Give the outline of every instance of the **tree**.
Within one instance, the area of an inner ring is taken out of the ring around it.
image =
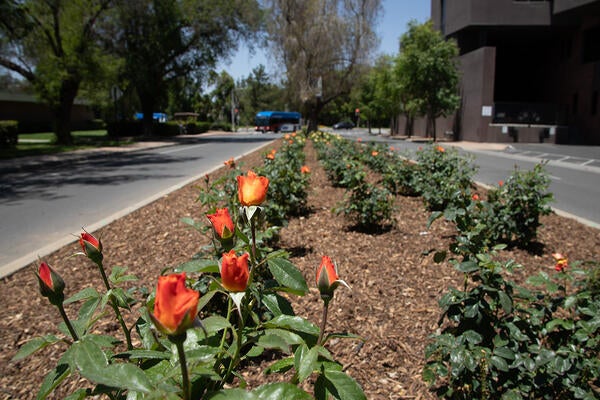
[[[238,82],[236,91],[238,95],[240,106],[240,110],[242,123],[248,123],[253,124],[255,114],[259,111],[264,110],[285,110],[285,104],[286,92],[283,87],[272,82],[271,78],[267,73],[263,65],[259,65],[252,70],[251,74]]]
[[[408,31],[402,35],[400,42],[400,52],[397,60],[396,73],[400,81],[400,90],[404,99],[404,108],[410,112],[416,111],[427,117],[427,136],[432,134],[434,142],[436,139],[436,119],[441,116],[445,116],[455,111],[459,107],[458,84],[458,69],[456,63],[458,48],[454,40],[445,40],[441,33],[434,29],[431,21],[421,24],[411,20],[408,25]]]
[[[316,129],[320,113],[323,107],[340,96],[348,94],[369,62],[369,57],[376,48],[378,40],[374,29],[381,11],[381,0],[269,0],[271,20],[268,25],[273,53],[282,63],[286,70],[288,84],[291,91],[300,101],[309,120],[309,132]]]
[[[261,17],[260,8],[256,0],[222,0],[218,1],[198,0],[193,1],[177,0],[118,0],[119,22],[109,36],[113,41],[113,48],[125,61],[124,75],[135,86],[144,116],[144,131],[147,136],[152,134],[152,115],[157,106],[162,106],[166,101],[168,84],[175,79],[192,74],[200,77],[215,66],[219,58],[228,56],[237,46],[239,40],[250,36],[257,28]]]
[[[102,56],[98,50],[97,29],[97,21],[110,6],[112,0],[74,0],[70,1],[46,0],[4,0],[0,6],[0,65],[19,74],[31,83],[40,99],[50,107],[54,117],[57,142],[61,144],[72,144],[70,123],[72,106],[83,81],[97,76],[103,65]]]

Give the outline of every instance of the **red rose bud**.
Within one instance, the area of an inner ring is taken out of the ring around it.
[[[41,262],[36,272],[40,288],[40,292],[43,296],[48,298],[52,305],[57,305],[62,304],[64,297],[64,292],[65,284],[63,279],[45,262]]]
[[[323,256],[321,263],[317,270],[316,277],[317,286],[320,292],[322,299],[327,302],[333,297],[334,290],[341,284],[348,287],[347,283],[339,279],[337,268],[328,256]]]
[[[248,171],[246,176],[241,175],[237,176],[238,186],[238,199],[243,206],[258,206],[265,201],[269,184],[269,179],[263,176],[258,176],[252,171]]]
[[[101,262],[103,258],[101,241],[90,234],[86,232],[80,234],[79,242],[85,255],[98,265]]]
[[[154,314],[150,313],[150,316],[157,329],[163,333],[172,336],[176,336],[181,334],[191,327],[196,316],[199,298],[199,293],[185,286],[186,276],[184,272],[180,274],[173,274],[159,277],[156,292],[154,307]]]
[[[211,223],[213,227],[215,233],[219,239],[230,239],[233,235],[235,229],[234,224],[227,208],[223,208],[221,209],[217,208],[216,213],[212,214],[206,214]]]
[[[224,288],[231,292],[242,292],[246,290],[248,284],[249,274],[248,262],[249,254],[245,253],[238,257],[233,249],[228,252],[223,254],[220,266],[221,282]]]
[[[568,258],[559,253],[553,253],[552,255],[556,262],[555,266],[554,267],[557,272],[564,272],[567,267],[568,269]]]

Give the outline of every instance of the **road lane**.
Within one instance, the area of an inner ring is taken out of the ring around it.
[[[274,139],[275,135],[240,134],[223,136],[199,137],[184,144],[125,153],[115,152],[103,157],[77,160],[67,165],[54,165],[47,168],[9,173],[2,176],[2,190],[0,196],[0,277],[24,266],[35,260],[39,256],[43,256],[73,241],[82,228],[93,231],[189,183],[222,166],[225,160],[252,152],[268,144]]]

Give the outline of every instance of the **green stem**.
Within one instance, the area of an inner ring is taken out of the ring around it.
[[[110,298],[110,303],[125,335],[128,350],[132,350],[133,348],[130,331],[129,331],[121,314],[119,308],[113,295],[111,293]],[[102,262],[98,262],[97,264],[101,273],[103,281],[107,290],[107,291],[111,291],[111,287],[106,275]]]
[[[177,348],[181,370],[183,387],[183,400],[191,400],[191,389],[186,360],[184,348],[184,343],[186,335],[185,333],[176,337],[170,337],[171,341],[174,342]]]
[[[237,332],[234,332],[236,339],[236,347],[234,355],[231,359],[226,373],[222,380],[221,385],[227,382],[231,375],[235,367],[238,365],[239,361],[242,343],[242,333],[244,326],[244,318],[243,316],[245,307],[242,307],[242,311],[238,320],[238,327]]]
[[[78,336],[71,323],[65,311],[62,303],[61,303],[57,305],[57,306],[62,317],[74,341],[78,341],[79,340]]]
[[[256,256],[256,235],[255,231],[256,229],[255,224],[254,217],[253,217],[250,222],[251,228],[251,233],[252,239],[251,237],[252,243],[252,263],[255,264],[257,259]]]
[[[322,345],[322,342],[326,325],[327,322],[328,310],[329,301],[325,299],[324,304],[322,317],[319,336],[317,341],[317,345]]]
[[[223,330],[223,332],[219,347],[219,351],[216,362],[215,363],[216,368],[219,368],[219,364],[221,360],[222,356],[224,352],[224,346],[228,330],[227,328]],[[233,302],[231,298],[232,297],[228,297],[228,302],[227,316],[226,318],[228,322],[230,319],[233,306]]]

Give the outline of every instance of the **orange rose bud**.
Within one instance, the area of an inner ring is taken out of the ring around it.
[[[310,173],[310,168],[308,166],[304,165],[305,166],[302,166],[300,171],[302,174],[306,174]]]
[[[209,219],[218,238],[223,239],[228,239],[232,237],[235,229],[234,224],[232,220],[229,212],[227,208],[217,208],[216,213],[212,214],[207,214],[208,219]]]
[[[379,154],[378,151],[372,151],[371,155],[375,157],[376,156]]]
[[[101,262],[103,258],[101,241],[90,234],[86,232],[80,234],[79,242],[85,255],[89,258],[96,263]]]
[[[268,178],[256,175],[253,171],[248,171],[246,176],[241,175],[237,177],[238,185],[238,196],[240,203],[244,206],[257,206],[261,204],[265,201],[269,182]]]
[[[167,335],[174,336],[184,333],[187,329],[191,327],[196,316],[199,298],[199,293],[186,287],[185,283],[186,279],[186,273],[174,274],[159,277],[156,292],[154,307],[154,312],[150,314],[152,320],[158,330]]]
[[[480,195],[479,197],[478,193],[474,193],[472,196],[472,200],[475,201],[479,201],[480,199]]]
[[[554,267],[557,272],[564,272],[567,267],[568,269],[568,258],[559,253],[554,253],[552,254],[553,258],[557,261]]]
[[[339,279],[337,269],[329,256],[323,256],[321,263],[317,270],[316,277],[317,286],[320,292],[322,298],[325,302],[329,302],[333,296],[334,290],[341,284],[348,287],[347,283]]]
[[[249,275],[248,262],[249,254],[245,252],[242,256],[237,256],[234,250],[231,250],[227,253],[223,253],[222,260],[220,267],[221,280],[224,288],[232,292],[241,292],[246,290],[248,283]]]
[[[57,305],[62,304],[64,297],[64,292],[65,284],[62,278],[45,262],[41,262],[36,272],[40,288],[40,292],[43,296],[48,298],[52,305]]]
[[[437,149],[438,152],[443,152],[441,153],[445,152],[445,149],[441,146],[438,145],[436,149]]]
[[[232,158],[231,158],[223,163],[225,164],[223,165],[227,166],[232,169],[236,167],[235,160]]]

